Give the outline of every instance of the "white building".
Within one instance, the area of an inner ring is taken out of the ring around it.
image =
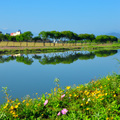
[[[12,36],[20,35],[21,33],[21,31],[19,29],[17,32],[9,34]]]

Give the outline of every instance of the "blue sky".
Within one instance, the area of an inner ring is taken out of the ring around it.
[[[100,34],[105,34],[111,32],[119,32],[120,34],[120,0],[0,0],[0,31],[7,32],[14,32],[18,30],[19,28],[23,32],[28,31],[32,31],[34,35],[36,35],[40,32],[44,30],[45,31],[50,31],[54,30],[59,31],[69,30],[74,32],[78,34],[85,33],[92,33],[97,35]]]

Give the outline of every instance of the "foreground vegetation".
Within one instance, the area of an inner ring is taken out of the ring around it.
[[[55,81],[57,85],[52,91],[51,89],[51,93],[46,93],[41,96],[39,96],[37,92],[36,94],[36,98],[32,99],[28,96],[24,99],[21,101],[18,99],[14,100],[10,99],[8,94],[7,92],[7,88],[3,88],[4,92],[6,95],[6,103],[2,104],[0,110],[0,119],[9,120],[7,119],[16,120],[20,120],[22,119],[27,120],[31,120],[38,119],[36,120],[46,119],[55,120],[53,119],[68,120],[96,120],[100,119],[101,120],[112,120],[112,119],[116,120],[120,119],[120,75],[114,74],[113,75],[109,75],[106,77],[99,79],[96,81],[93,80],[87,84],[83,85],[73,86],[74,87],[68,86],[64,88],[66,89],[61,89],[59,85],[59,79],[56,78]]]

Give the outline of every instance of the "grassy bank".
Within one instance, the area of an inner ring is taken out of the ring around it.
[[[40,97],[38,93],[36,93],[36,98],[32,100],[29,96],[25,98],[25,99],[21,101],[17,99],[13,101],[13,100],[9,99],[6,89],[4,87],[4,91],[6,95],[6,103],[1,105],[0,112],[0,119],[9,120],[7,119],[14,120],[22,120],[20,119],[29,120],[34,120],[34,119],[39,120],[44,119],[53,120],[99,120],[97,119],[104,120],[119,120],[120,118],[120,75],[115,74],[111,75],[107,75],[109,76],[96,80],[98,81],[93,81],[93,80],[87,84],[83,85],[73,86],[68,86],[64,89],[59,88],[59,80],[57,79],[55,80],[57,84],[57,88],[56,86],[52,91],[51,89],[51,93],[46,93],[41,96]]]
[[[57,46],[51,47],[47,46],[41,47],[23,47],[25,46],[21,47],[4,47],[6,46],[0,47],[0,54],[11,54],[22,53],[26,54],[33,53],[37,53],[52,52],[58,52],[62,51],[75,50],[89,50],[87,51],[94,50],[107,50],[114,49],[118,49],[120,48],[120,44],[119,43],[109,44],[97,44],[93,43],[95,44],[83,44],[79,46]]]

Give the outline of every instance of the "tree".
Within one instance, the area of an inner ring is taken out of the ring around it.
[[[31,31],[26,31],[28,32],[24,32],[22,35],[25,41],[31,40],[33,35]]]
[[[24,40],[24,37],[22,33],[21,35],[17,35],[16,37],[16,41],[20,42]]]
[[[37,40],[41,40],[42,39],[38,36],[37,36],[32,39],[34,42],[34,47]]]
[[[51,31],[50,33],[49,31],[50,38],[57,40],[61,38],[61,33],[58,31]]]
[[[61,32],[62,36],[63,37],[70,40],[74,39],[75,35],[74,37],[75,34],[73,32],[69,31],[63,31]]]
[[[3,41],[5,38],[4,34],[0,33],[0,41]]]
[[[43,31],[39,33],[39,37],[43,40],[44,43],[45,41],[45,39],[46,41],[49,35],[48,33],[50,32]]]
[[[35,43],[37,40],[41,40],[41,37],[39,36],[37,36],[32,39]]]
[[[97,42],[106,43],[108,41],[110,41],[110,37],[106,35],[100,35],[96,37],[95,41]]]
[[[95,35],[93,34],[89,34],[85,33],[87,34],[79,34],[78,36],[80,41],[81,40],[90,40],[91,41],[95,39]]]

